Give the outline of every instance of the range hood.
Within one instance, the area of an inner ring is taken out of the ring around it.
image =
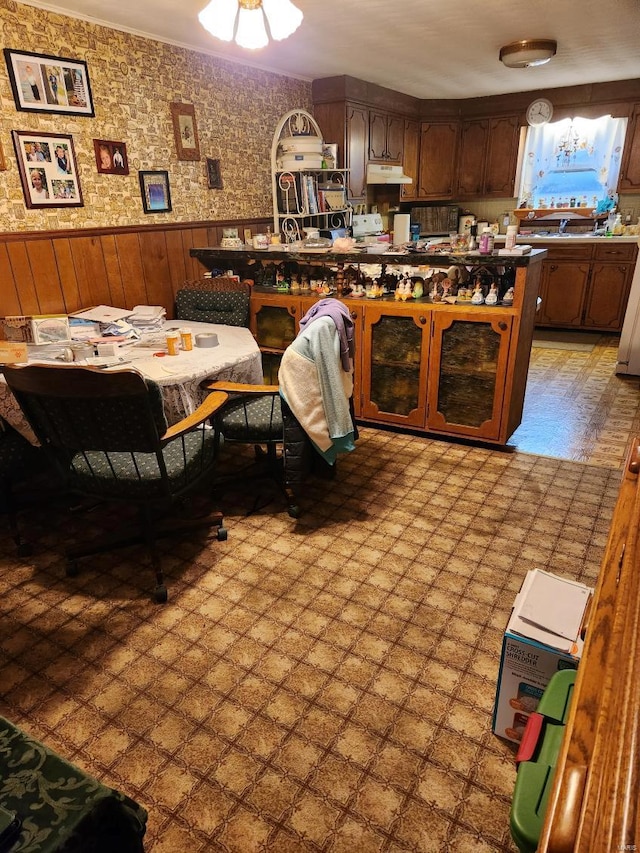
[[[413,183],[413,179],[403,173],[403,167],[399,165],[367,164],[367,184],[409,184]]]

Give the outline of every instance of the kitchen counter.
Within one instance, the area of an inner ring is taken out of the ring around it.
[[[518,234],[517,239],[517,244],[527,244],[538,247],[549,244],[552,245],[570,245],[581,244],[590,245],[608,243],[633,243],[640,244],[640,238],[638,235],[626,236],[619,235],[613,236],[596,236],[584,234],[553,234],[544,235],[534,235]],[[496,243],[504,242],[504,235],[500,235],[495,238]]]

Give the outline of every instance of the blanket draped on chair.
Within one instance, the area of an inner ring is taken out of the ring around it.
[[[354,450],[355,431],[349,403],[353,390],[353,365],[350,361],[348,371],[343,368],[342,354],[345,338],[342,330],[337,328],[341,318],[332,312],[322,313],[316,311],[309,321],[301,322],[301,331],[284,353],[279,370],[280,393],[311,440],[315,448],[326,461],[333,465],[338,454]],[[323,302],[334,302],[343,307],[337,300],[323,300]]]

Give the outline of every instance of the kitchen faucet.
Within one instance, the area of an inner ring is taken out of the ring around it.
[[[569,221],[566,217],[565,219],[561,219],[559,225],[558,229],[558,233],[563,234],[566,232],[566,228],[568,224]]]

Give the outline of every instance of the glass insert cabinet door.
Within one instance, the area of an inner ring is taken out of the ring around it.
[[[364,352],[362,379],[362,416],[390,423],[424,427],[426,410],[426,387],[429,340],[429,325],[428,314],[410,314],[401,308],[366,305],[364,309],[363,345]]]
[[[434,431],[451,432],[454,427],[456,433],[479,438],[500,439],[501,417],[512,323],[512,317],[487,315],[482,308],[476,312],[456,316],[434,313],[429,379],[427,428]]]

